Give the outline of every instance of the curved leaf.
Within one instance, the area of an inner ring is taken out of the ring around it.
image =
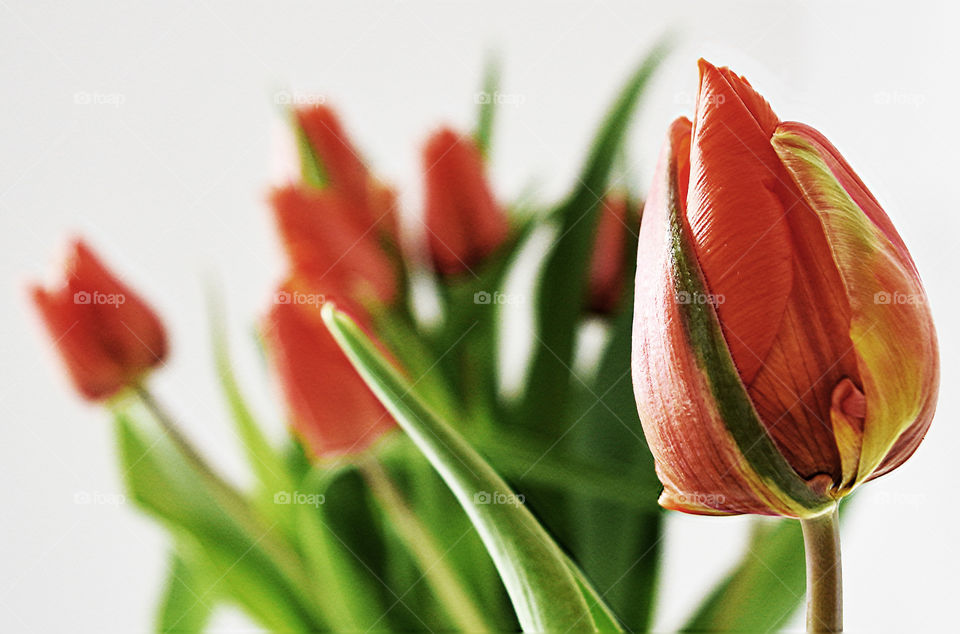
[[[412,386],[385,358],[349,317],[327,304],[323,309],[323,316],[333,335],[364,379],[444,479],[473,523],[495,563],[508,592],[524,631],[595,631],[598,626],[576,579],[568,567],[564,554],[504,481],[459,434],[438,417],[411,392]]]

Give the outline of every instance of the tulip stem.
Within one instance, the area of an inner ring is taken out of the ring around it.
[[[832,511],[813,518],[800,520],[803,534],[806,559],[807,614],[806,618],[807,632],[842,632],[842,582],[838,511],[835,507]]]
[[[448,553],[442,552],[434,537],[409,506],[404,496],[375,456],[368,455],[358,459],[358,465],[375,499],[388,518],[391,526],[409,549],[421,567],[423,576],[445,607],[457,630],[471,632],[486,632],[495,630],[479,610],[459,575],[450,567],[445,558]]]

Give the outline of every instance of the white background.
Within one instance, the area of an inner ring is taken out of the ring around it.
[[[471,126],[482,63],[488,51],[499,51],[506,69],[502,90],[523,102],[501,108],[493,159],[496,190],[506,200],[534,186],[539,199],[551,200],[567,189],[599,116],[630,69],[657,35],[672,27],[681,42],[649,92],[629,145],[640,188],[645,190],[665,127],[677,115],[691,112],[699,55],[747,75],[783,118],[811,122],[833,140],[879,197],[911,249],[929,291],[942,343],[942,398],[931,432],[913,459],[900,470],[866,487],[844,530],[846,620],[850,631],[940,631],[954,619],[960,560],[957,543],[958,381],[957,214],[957,10],[944,2],[833,3],[442,2],[320,3],[138,2],[33,2],[0,0],[0,240],[4,310],[0,316],[0,514],[0,628],[9,631],[141,631],[149,629],[165,566],[165,536],[129,504],[76,504],[77,493],[104,499],[122,492],[109,421],[101,410],[81,404],[69,390],[25,295],[28,279],[51,279],[60,246],[71,232],[79,232],[159,308],[172,331],[173,359],[156,377],[157,389],[184,420],[190,436],[229,474],[242,482],[247,475],[213,382],[203,305],[203,280],[218,279],[228,297],[234,347],[258,408],[275,422],[281,417],[251,342],[252,324],[268,302],[282,263],[264,202],[266,186],[276,178],[282,123],[275,96],[282,89],[304,98],[322,96],[342,111],[349,129],[378,173],[403,187],[408,208],[417,208],[419,148],[425,134],[441,122]],[[672,513],[658,629],[676,628],[697,599],[738,555],[746,523],[741,519],[701,519]],[[241,617],[226,612],[214,623],[222,632],[249,627]]]

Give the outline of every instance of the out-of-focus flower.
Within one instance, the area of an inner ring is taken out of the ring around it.
[[[621,194],[613,194],[605,197],[600,209],[596,237],[589,271],[588,292],[588,310],[601,315],[609,315],[615,310],[620,301],[624,283],[624,265],[628,232],[635,235],[639,225],[631,214],[627,197]]]
[[[309,282],[314,291],[334,294],[361,304],[367,304],[372,301],[388,305],[394,300],[397,290],[397,271],[394,263],[369,227],[355,221],[358,208],[354,201],[333,189],[317,190],[301,186],[291,185],[274,190],[271,200],[274,213],[284,246],[295,274]]]
[[[278,376],[290,414],[292,427],[314,456],[323,457],[359,452],[368,447],[385,432],[394,427],[393,420],[361,378],[322,321],[319,304],[282,301],[275,303],[266,318],[263,331],[272,364]],[[302,292],[294,283],[287,283],[278,292],[276,297],[293,297]]]
[[[313,105],[295,110],[296,120],[301,129],[321,173],[325,188],[334,190],[351,203],[354,221],[365,230],[378,229],[373,235],[387,236],[396,242],[398,232],[396,207],[397,201],[395,192],[375,178],[366,166],[357,150],[347,135],[336,113],[325,105]]]
[[[441,274],[450,275],[469,270],[480,263],[508,237],[509,225],[505,213],[495,200],[486,177],[481,153],[472,139],[445,128],[433,133],[423,150],[423,161],[426,207],[427,246],[435,269]]]
[[[859,484],[896,468],[913,453],[931,423],[940,380],[936,337],[927,300],[914,263],[887,215],[840,154],[821,134],[806,125],[781,122],[745,79],[702,61],[695,122],[680,118],[671,126],[644,215],[639,244],[633,351],[634,386],[640,415],[664,488],[661,505],[693,513],[752,513],[807,517],[826,511]]]
[[[168,349],[166,333],[160,320],[151,308],[108,270],[84,242],[77,240],[72,243],[61,284],[54,288],[31,287],[32,298],[77,390],[88,400],[99,401],[113,396],[123,388],[137,383],[147,371],[165,360]]]

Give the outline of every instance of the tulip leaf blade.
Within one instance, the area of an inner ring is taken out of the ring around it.
[[[271,548],[274,527],[265,526],[253,531],[248,521],[229,505],[221,502],[221,495],[178,450],[175,444],[157,430],[138,423],[125,413],[117,411],[114,416],[122,467],[128,495],[138,506],[164,523],[177,538],[195,545],[207,564],[214,568],[220,580],[214,585],[241,605],[255,620],[274,630],[309,630],[321,627],[324,622],[315,605],[306,599],[308,580],[292,579],[288,571],[281,569],[275,549]]]
[[[495,563],[510,597],[522,628],[527,631],[597,630],[597,625],[580,585],[571,571],[561,550],[503,480],[464,439],[445,422],[439,419],[412,391],[413,387],[383,355],[348,316],[328,304],[323,307],[323,317],[333,335],[365,381],[443,478],[474,525]]]
[[[500,81],[500,65],[497,57],[491,56],[486,62],[484,68],[481,92],[477,95],[478,110],[477,115],[477,126],[473,136],[477,146],[484,158],[489,159],[490,149],[497,106],[497,98]]]
[[[158,632],[202,632],[212,613],[215,602],[220,595],[210,595],[210,589],[216,585],[216,575],[197,555],[190,555],[185,552],[188,548],[185,544],[181,544],[171,553],[166,585],[157,613],[156,628]]]
[[[805,571],[803,539],[799,522],[791,519],[765,520],[754,530],[742,559],[733,571],[709,594],[682,628],[686,632],[717,631],[773,631],[783,624],[803,601],[805,590]]]
[[[625,84],[600,127],[574,189],[549,217],[557,226],[556,237],[544,263],[535,298],[535,330],[537,340],[528,372],[527,389],[518,409],[515,423],[537,429],[558,429],[563,425],[568,393],[577,326],[583,312],[588,267],[602,198],[609,186],[610,175],[625,138],[625,133],[644,89],[668,49],[666,42],[661,42],[647,55]]]

